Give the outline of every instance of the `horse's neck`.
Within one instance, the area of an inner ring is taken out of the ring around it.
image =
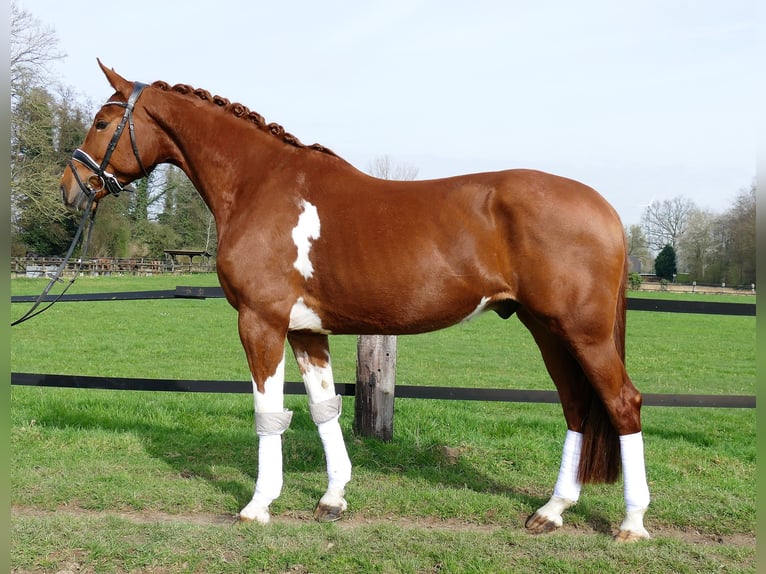
[[[225,114],[211,104],[209,108],[193,106],[191,101],[183,101],[176,112],[168,115],[162,123],[171,143],[171,148],[168,153],[171,162],[183,170],[212,212],[219,227],[223,226],[231,214],[233,201],[242,184],[242,174],[247,173],[250,179],[260,171],[264,171],[259,180],[265,175],[264,158],[274,153],[275,144],[283,144],[268,134],[248,124],[246,120]]]

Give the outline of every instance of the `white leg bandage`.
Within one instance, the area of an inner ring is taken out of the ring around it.
[[[537,531],[543,531],[562,526],[563,522],[562,513],[578,501],[581,489],[581,485],[577,479],[583,437],[581,433],[568,430],[565,439],[559,473],[553,495],[545,505],[538,509],[535,513],[527,522],[527,527]]]
[[[309,408],[312,419],[317,425],[319,425],[332,419],[340,416],[342,408],[342,399],[341,395],[337,395],[331,398],[315,404],[310,404]]]
[[[240,513],[240,517],[245,520],[254,520],[264,524],[270,521],[268,506],[280,495],[283,482],[282,442],[282,435],[289,425],[293,414],[290,410],[277,413],[256,413],[256,431],[258,435],[258,471],[254,495],[249,503]]]
[[[578,432],[567,430],[562,456],[561,464],[559,474],[554,490],[554,496],[570,501],[574,503],[578,501],[581,489],[581,485],[577,478],[581,454],[583,435]]]
[[[627,512],[630,513],[634,511],[645,510],[650,502],[650,495],[646,476],[644,456],[644,449],[642,432],[620,436],[621,457],[624,481],[624,494]]]
[[[345,486],[351,478],[351,463],[346,450],[345,444],[339,422],[342,406],[342,397],[338,395],[330,399],[310,406],[310,411],[313,419],[317,425],[318,431],[323,444],[327,464],[328,484],[328,491],[339,491],[341,497]]]
[[[274,435],[281,435],[289,426],[293,415],[292,411],[285,410],[281,412],[267,413],[256,413],[255,418],[256,432],[259,437]]]
[[[259,436],[259,449],[258,472],[253,500],[261,506],[267,507],[280,495],[283,482],[282,439],[281,434],[272,434]]]

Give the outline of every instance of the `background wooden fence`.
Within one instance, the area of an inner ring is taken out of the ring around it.
[[[88,258],[80,262],[75,258],[69,261],[61,274],[66,277],[77,273],[88,276],[133,275],[149,276],[159,274],[173,274],[215,272],[215,262],[210,259],[210,254],[203,251],[191,250],[166,250],[164,258]],[[56,271],[64,259],[53,257],[14,257],[10,260],[12,277],[26,277],[33,278],[46,277]]]

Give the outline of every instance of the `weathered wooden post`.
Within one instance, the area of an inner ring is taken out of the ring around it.
[[[393,437],[393,424],[396,366],[396,348],[397,340],[395,336],[372,335],[358,336],[357,349],[357,369],[356,374],[354,431],[360,435],[390,441]]]

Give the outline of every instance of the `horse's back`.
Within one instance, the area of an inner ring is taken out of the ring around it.
[[[483,172],[422,181],[403,182],[376,180],[381,186],[372,186],[373,196],[404,211],[411,210],[414,203],[424,206],[423,219],[427,219],[428,212],[435,217],[441,217],[444,211],[454,211],[456,219],[467,220],[472,217],[486,217],[496,223],[500,212],[523,228],[548,222],[561,224],[569,231],[581,230],[598,225],[607,227],[608,232],[613,232],[617,228],[622,229],[619,217],[613,208],[599,192],[579,181],[542,171],[530,169],[511,169],[501,171]],[[357,199],[363,203],[368,199],[361,193]]]

